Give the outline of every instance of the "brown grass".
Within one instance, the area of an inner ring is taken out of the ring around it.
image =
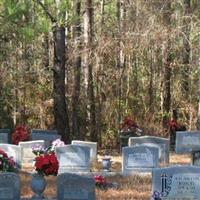
[[[110,189],[106,190],[96,189],[96,194],[97,200],[149,200],[151,195],[151,176],[133,176],[125,177],[118,175],[111,177],[106,177],[107,182],[116,183],[120,186],[118,189]],[[29,198],[33,195],[30,188],[30,183],[31,177],[30,173],[29,173],[22,171],[20,174],[22,184],[21,195],[25,198]],[[56,177],[46,177],[47,182],[47,186],[45,192],[45,196],[49,198],[55,197],[56,195]],[[191,159],[190,155],[179,155],[172,153],[170,156],[170,165],[177,164],[187,164],[191,163]],[[118,172],[121,171],[121,157],[119,156],[113,156],[112,159],[112,171]],[[93,171],[101,171],[101,157],[99,158],[100,162],[97,162],[93,163]]]

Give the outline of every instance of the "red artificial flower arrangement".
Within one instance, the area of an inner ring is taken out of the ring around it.
[[[1,148],[0,151],[0,172],[17,172],[17,166],[15,162],[12,158],[13,157],[8,157],[7,153],[5,153]]]
[[[168,124],[168,125],[171,130],[180,131],[186,131],[186,126],[178,123],[176,119],[173,119],[169,121]]]
[[[96,175],[98,176],[94,176],[95,181],[95,185],[100,188],[102,188],[106,187],[107,183],[106,179],[104,179],[106,178],[100,175]]]
[[[138,128],[139,128],[135,121],[128,117],[125,117],[121,125],[121,132],[125,132],[134,131]]]
[[[36,147],[37,148],[33,147],[32,150],[35,155],[36,155],[35,160],[35,169],[39,174],[46,175],[57,175],[58,171],[59,165],[57,158],[54,151],[53,152],[50,148],[44,149]]]
[[[18,145],[19,142],[22,141],[27,141],[29,138],[29,136],[27,128],[24,126],[21,125],[17,126],[12,134],[12,143]]]

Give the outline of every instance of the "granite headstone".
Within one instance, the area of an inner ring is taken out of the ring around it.
[[[85,177],[78,175],[74,174],[64,173],[65,174],[60,174],[57,178],[57,199],[60,200],[95,200],[95,182],[93,178]]]
[[[13,158],[13,159],[16,163],[19,168],[21,167],[21,147],[17,145],[7,144],[0,144],[0,149],[4,150],[7,154],[8,156]]]
[[[4,172],[6,173],[0,173],[0,200],[20,200],[20,188],[21,190],[20,184],[20,180],[19,175],[18,175],[14,173],[8,173]]]
[[[67,145],[60,147],[56,147],[55,152],[56,150],[56,155],[59,162],[59,174],[67,172],[72,173],[85,172],[89,172],[90,170],[90,148],[85,146],[71,145]]]
[[[169,163],[169,140],[165,138],[158,137],[152,136],[143,136],[139,137],[133,137],[129,138],[129,146],[134,146],[143,145],[152,147],[156,147],[159,148],[159,162],[162,163]]]
[[[61,137],[56,130],[44,130],[36,129],[32,129],[31,132],[31,140],[44,140],[45,142],[45,146],[48,147],[51,145],[52,141],[56,140],[57,139],[61,139]]]
[[[9,143],[11,138],[9,137],[11,137],[10,134],[10,129],[0,129],[0,143]]]
[[[34,145],[41,145],[42,148],[43,146],[44,148],[45,144],[44,140],[36,140],[36,141],[20,142],[19,141],[19,145],[21,148],[21,154],[22,162],[22,166],[29,166],[27,167],[33,166],[33,162],[35,157],[34,153],[32,151],[32,147],[34,147]]]
[[[82,141],[76,140],[74,140],[71,142],[73,146],[74,145],[86,146],[90,147],[90,156],[91,160],[96,160],[97,158],[97,142]]]
[[[122,160],[123,158],[122,165],[122,173],[125,175],[134,174],[140,172],[151,172],[153,168],[158,166],[158,148],[154,147],[144,146],[135,146],[131,147],[123,147],[122,150]]]
[[[153,169],[152,180],[152,194],[155,196],[160,196],[162,200],[200,200],[200,167],[190,166],[174,166],[170,167]]]
[[[190,153],[198,151],[200,151],[200,131],[177,131],[176,134],[176,153],[180,153],[178,154],[185,153]]]

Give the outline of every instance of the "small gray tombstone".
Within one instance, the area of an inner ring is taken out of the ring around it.
[[[139,172],[151,172],[153,168],[158,166],[158,148],[154,147],[144,146],[135,146],[131,147],[123,147],[122,150],[122,160],[123,158],[122,167],[122,173],[125,175],[133,174]]]
[[[9,143],[10,139],[10,129],[0,129],[0,143]]]
[[[45,142],[45,146],[48,147],[51,145],[52,141],[56,140],[57,139],[61,139],[61,137],[56,130],[46,130],[36,129],[32,129],[31,132],[31,139],[34,140],[44,140]]]
[[[17,164],[17,165],[20,169],[21,165],[21,147],[17,145],[7,144],[0,144],[0,149],[4,150],[7,154],[8,156],[13,158],[13,159]]]
[[[96,160],[97,158],[97,142],[84,141],[74,140],[71,142],[73,146],[74,145],[86,146],[90,147],[90,156],[91,160]]]
[[[174,167],[170,167],[153,169],[152,180],[152,194],[157,195],[159,194],[163,200],[184,200],[182,199],[191,200],[200,200],[200,167],[190,166],[172,166]]]
[[[55,152],[56,150],[56,155],[59,162],[59,169],[58,174],[67,172],[71,173],[88,172],[90,171],[90,148],[85,146],[71,145],[67,145],[60,147],[56,147]]]
[[[0,173],[0,200],[20,200],[20,179],[18,175],[14,173]]]
[[[28,167],[33,166],[33,162],[35,157],[34,153],[32,151],[32,147],[34,147],[34,145],[41,145],[42,148],[43,146],[44,148],[45,144],[44,140],[36,140],[36,141],[20,142],[19,141],[19,145],[21,148],[21,152],[22,164],[23,166],[27,166]]]
[[[165,138],[158,137],[152,136],[143,136],[139,137],[133,137],[129,138],[129,146],[134,146],[143,145],[152,147],[156,147],[159,148],[159,162],[162,163],[169,163],[169,140]]]
[[[198,151],[200,151],[200,131],[177,131],[176,134],[176,153],[190,153]]]
[[[57,199],[60,200],[95,200],[95,182],[93,178],[85,177],[78,175],[74,174],[64,173],[65,174],[60,174],[57,178]]]

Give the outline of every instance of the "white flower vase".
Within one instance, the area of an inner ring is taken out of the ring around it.
[[[32,174],[31,187],[32,191],[35,193],[32,197],[31,199],[34,200],[38,200],[45,199],[45,196],[44,198],[43,193],[46,187],[46,181],[43,175],[35,173],[36,174]]]

